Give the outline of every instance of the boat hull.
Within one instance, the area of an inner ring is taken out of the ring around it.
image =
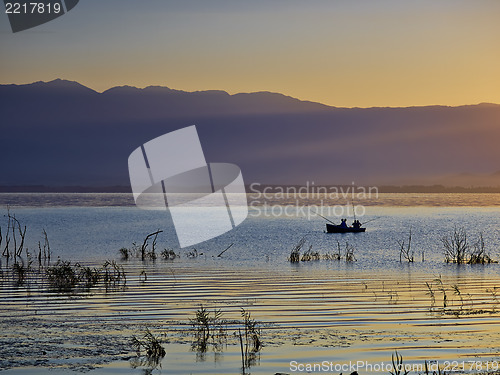
[[[326,225],[327,233],[354,233],[365,232],[367,228],[360,228],[346,227],[342,227],[338,225],[329,224],[327,223]]]

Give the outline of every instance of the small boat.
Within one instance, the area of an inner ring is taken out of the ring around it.
[[[326,223],[327,234],[328,233],[352,233],[365,232],[367,228],[358,227],[360,228],[350,227],[343,227],[339,225],[337,225]]]

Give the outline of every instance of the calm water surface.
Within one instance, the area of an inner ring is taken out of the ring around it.
[[[48,294],[37,282],[19,288],[3,277],[1,287],[2,346],[9,345],[11,349],[3,352],[4,362],[16,363],[17,368],[6,372],[29,372],[51,367],[68,369],[68,362],[92,361],[92,353],[73,359],[70,351],[67,360],[41,362],[43,354],[26,355],[22,348],[12,351],[20,341],[39,343],[45,336],[62,343],[52,350],[65,350],[72,346],[90,347],[105,331],[124,340],[145,326],[164,336],[167,353],[161,364],[163,372],[177,374],[202,373],[208,374],[239,373],[241,364],[239,346],[231,334],[226,347],[221,353],[208,352],[203,357],[190,349],[189,320],[200,305],[222,309],[225,319],[239,319],[241,306],[248,309],[256,319],[265,323],[263,334],[264,346],[250,372],[256,374],[292,373],[289,361],[312,363],[326,360],[341,363],[352,361],[389,362],[394,349],[400,351],[408,364],[437,359],[442,365],[446,360],[491,362],[499,359],[500,329],[500,292],[497,300],[495,287],[500,286],[500,264],[458,266],[444,263],[440,238],[457,227],[465,227],[472,242],[482,233],[492,258],[500,260],[500,194],[409,195],[405,194],[380,195],[378,202],[355,202],[366,207],[362,221],[369,221],[366,234],[324,234],[325,221],[319,217],[267,216],[257,209],[251,210],[248,219],[233,231],[196,246],[199,256],[195,258],[186,257],[191,248],[180,250],[167,212],[141,211],[130,204],[128,194],[0,194],[0,200],[27,228],[27,247],[36,250],[44,229],[48,234],[54,259],[58,257],[84,264],[97,265],[108,259],[119,259],[118,249],[140,243],[148,233],[161,229],[158,249],[171,248],[182,256],[174,261],[141,262],[134,260],[122,263],[127,273],[127,289],[110,292],[95,289],[90,295],[70,296]],[[287,260],[291,249],[304,236],[307,247],[326,255],[347,243],[354,247],[355,262],[324,260],[292,264]],[[143,370],[131,368],[125,341],[123,359],[101,352],[110,362],[102,363],[95,373],[137,373]],[[407,239],[411,227],[415,263],[400,263],[398,241]],[[292,201],[269,201],[273,204],[290,205]],[[232,243],[232,247],[221,256],[216,256]],[[6,219],[2,218],[2,229],[6,228]],[[308,204],[319,204],[313,198]]]

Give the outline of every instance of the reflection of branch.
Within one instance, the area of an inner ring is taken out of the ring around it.
[[[235,244],[233,243],[231,243],[228,247],[219,254],[218,253],[217,257],[222,257],[220,256]]]
[[[238,328],[239,338],[241,354],[242,362],[242,371],[243,375],[245,374],[245,367],[246,369],[245,362],[245,355],[243,347],[243,343],[242,334],[240,328]]]

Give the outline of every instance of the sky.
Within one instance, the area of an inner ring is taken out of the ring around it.
[[[139,87],[158,85],[189,91],[216,89],[232,93],[262,91],[278,92],[298,98],[341,107],[448,105],[453,106],[485,102],[500,103],[500,1],[492,0],[461,1],[457,0],[426,1],[383,0],[351,1],[313,0],[177,0],[82,0],[75,8],[60,18],[35,28],[12,34],[5,12],[0,15],[0,84],[19,84],[60,78],[77,81],[100,92],[114,86],[129,85]]]

